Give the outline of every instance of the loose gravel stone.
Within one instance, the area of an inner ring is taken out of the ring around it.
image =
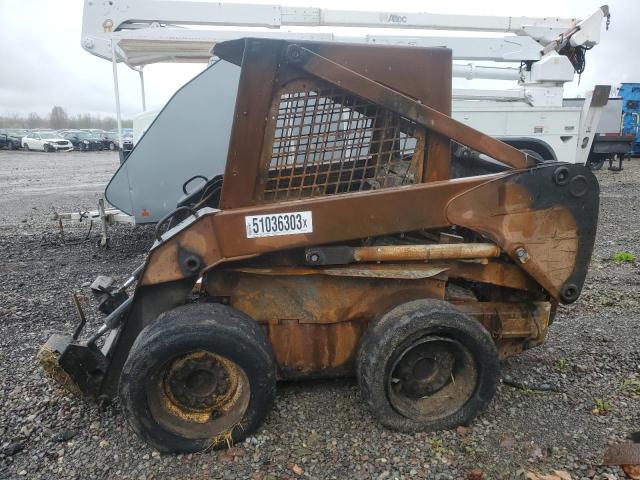
[[[120,163],[112,153],[48,154],[0,151],[0,426],[0,478],[82,479],[203,478],[272,480],[286,478],[334,479],[409,478],[448,479],[474,478],[497,479],[525,478],[526,472],[568,471],[574,479],[623,479],[620,468],[600,466],[607,445],[621,442],[640,425],[640,348],[636,331],[640,316],[640,270],[637,263],[616,263],[611,258],[616,251],[630,251],[640,258],[640,160],[632,159],[619,174],[603,169],[597,174],[601,187],[601,210],[595,249],[584,291],[576,304],[561,307],[544,345],[502,362],[504,374],[523,385],[550,385],[558,390],[539,391],[502,384],[487,411],[467,427],[444,432],[405,434],[384,430],[366,410],[354,379],[281,383],[273,410],[262,427],[245,441],[226,451],[184,455],[161,455],[139,440],[127,426],[117,403],[101,408],[65,392],[45,378],[33,359],[40,345],[54,332],[71,332],[78,320],[69,294],[78,293],[88,318],[87,330],[93,331],[102,323],[88,285],[100,273],[122,282],[140,262],[153,240],[153,227],[113,226],[109,250],[98,247],[99,229],[97,225],[64,223],[64,234],[50,217],[53,208],[61,212],[95,209],[104,186]],[[599,402],[606,402],[608,409],[592,414]]]

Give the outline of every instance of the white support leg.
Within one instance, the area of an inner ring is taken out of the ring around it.
[[[141,65],[138,70],[140,79],[141,89],[142,108],[143,112],[146,111],[146,103],[145,90],[144,77],[143,68]]]
[[[108,232],[108,225],[109,219],[105,212],[105,208],[104,199],[100,198],[98,202],[98,210],[101,223],[101,237],[100,246],[104,248],[108,246],[109,241]]]
[[[122,128],[122,124],[120,104],[119,89],[117,67],[117,62],[115,46],[115,42],[112,40],[111,44],[112,64],[113,70],[114,88],[116,104],[116,111],[118,134],[119,149],[122,150],[123,149]]]

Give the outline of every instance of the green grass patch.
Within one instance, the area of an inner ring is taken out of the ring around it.
[[[605,414],[613,410],[613,405],[608,402],[600,398],[596,398],[594,399],[595,403],[595,407],[592,411],[592,413],[597,414],[601,414],[599,415]]]
[[[555,369],[559,371],[564,371],[568,368],[569,364],[569,362],[567,358],[561,357],[556,361],[555,365]]]
[[[437,438],[433,438],[429,439],[429,445],[431,449],[434,453],[444,454],[447,452],[447,448],[445,447],[443,442],[441,439]]]
[[[620,252],[615,252],[613,256],[613,260],[617,262],[634,262],[636,259],[636,255],[630,252],[624,251],[618,251]]]
[[[640,381],[634,378],[630,378],[628,379],[624,379],[620,387],[624,392],[635,397],[640,397]]]

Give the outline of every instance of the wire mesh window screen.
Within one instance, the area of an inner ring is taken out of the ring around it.
[[[419,169],[417,151],[423,152],[424,141],[420,141],[416,126],[401,116],[342,91],[330,88],[283,92],[274,108],[275,128],[268,174],[262,199],[269,201],[290,200],[307,197],[337,194],[397,186],[416,182],[416,174]]]

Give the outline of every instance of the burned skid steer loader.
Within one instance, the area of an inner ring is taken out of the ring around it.
[[[257,429],[271,407],[278,380],[357,375],[363,399],[383,426],[402,431],[447,429],[470,422],[491,400],[499,380],[499,360],[542,343],[558,303],[572,303],[580,295],[593,247],[600,191],[595,177],[582,165],[537,162],[526,154],[451,119],[451,51],[444,49],[244,39],[217,44],[214,52],[220,59],[242,66],[225,174],[215,203],[181,208],[189,217],[158,236],[143,265],[113,295],[113,305],[103,327],[87,339],[55,335],[41,348],[40,360],[48,374],[72,390],[97,400],[118,397],[129,422],[140,436],[160,451],[196,451],[235,443]],[[483,162],[503,167],[481,175]],[[476,155],[451,155],[461,145]],[[136,283],[134,294],[128,298],[124,289]]]

